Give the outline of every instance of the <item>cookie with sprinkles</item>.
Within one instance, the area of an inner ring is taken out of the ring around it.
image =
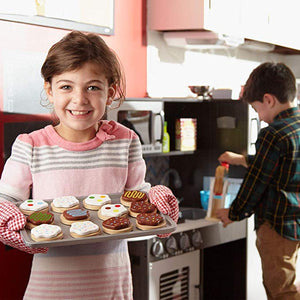
[[[143,213],[151,214],[152,213],[156,213],[157,211],[156,206],[153,204],[149,202],[143,201],[136,201],[131,204],[129,211],[130,216],[135,217],[137,217],[138,214]]]
[[[104,232],[108,234],[114,234],[128,232],[132,231],[133,227],[133,226],[130,221],[129,218],[123,217],[112,217],[102,222],[102,227]]]
[[[31,238],[35,241],[39,241],[37,242],[44,241],[49,241],[53,240],[62,239],[63,237],[63,233],[61,227],[56,225],[48,224],[42,224],[38,226],[37,226],[32,229],[31,230]]]
[[[19,208],[23,214],[27,215],[31,215],[33,213],[37,211],[44,212],[48,212],[48,203],[42,200],[34,199],[30,199],[26,200],[20,204]]]
[[[88,209],[93,210],[99,210],[103,205],[111,203],[111,199],[108,195],[104,194],[94,194],[90,195],[83,200],[83,206]]]
[[[60,219],[63,224],[70,225],[75,222],[82,221],[88,221],[90,218],[90,213],[86,209],[79,208],[75,209],[66,210],[60,215]]]
[[[79,208],[79,201],[76,197],[72,196],[65,196],[61,197],[58,197],[54,199],[53,200],[51,203],[51,207],[54,212],[61,213],[66,210],[75,208]]]
[[[80,238],[98,235],[99,234],[101,234],[101,230],[99,226],[96,224],[90,221],[83,221],[79,222],[73,222],[70,228],[70,235],[74,238]]]
[[[166,226],[166,221],[164,217],[157,213],[151,214],[140,213],[136,218],[136,227],[142,230],[147,230],[159,228]]]
[[[26,227],[27,229],[31,229],[39,225],[44,224],[53,224],[54,219],[54,215],[52,213],[48,212],[42,212],[38,211],[40,212],[35,212],[28,216],[27,215],[26,222]]]

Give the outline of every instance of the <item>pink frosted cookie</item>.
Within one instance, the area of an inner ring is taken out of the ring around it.
[[[53,240],[62,239],[63,235],[62,231],[60,226],[48,224],[42,224],[38,226],[37,226],[32,229],[31,230],[31,238],[35,241],[48,241]]]
[[[71,227],[70,228],[70,232],[71,236],[75,238],[79,238],[97,235],[101,233],[100,227],[96,224],[90,221],[81,221],[83,222],[78,222],[72,223]]]
[[[98,212],[98,217],[103,220],[106,220],[112,217],[127,217],[128,211],[122,204],[109,204],[102,206]]]
[[[54,212],[62,213],[66,210],[75,208],[79,208],[79,201],[76,197],[72,196],[62,196],[64,197],[59,197],[52,200],[51,207]]]
[[[29,200],[25,200],[19,207],[20,210],[26,215],[30,215],[35,212],[37,211],[42,212],[48,212],[48,203],[42,200],[32,199],[27,199]]]
[[[83,206],[88,209],[93,210],[99,210],[103,205],[111,203],[111,199],[108,195],[104,194],[94,194],[90,195],[83,200]]]

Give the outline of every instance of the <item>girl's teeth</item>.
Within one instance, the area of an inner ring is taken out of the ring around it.
[[[73,115],[80,115],[87,114],[87,111],[83,112],[84,111],[71,111]]]

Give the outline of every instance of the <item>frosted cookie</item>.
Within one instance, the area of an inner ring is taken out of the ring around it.
[[[97,235],[101,233],[100,227],[96,224],[90,221],[84,221],[80,222],[73,222],[70,228],[70,233],[72,237],[77,238],[87,237]]]
[[[136,227],[142,230],[146,230],[160,228],[165,226],[166,224],[164,217],[157,213],[151,214],[147,214],[141,213],[143,214],[139,214],[136,218]]]
[[[19,207],[19,208],[23,214],[27,215],[31,215],[33,213],[37,211],[43,212],[47,212],[48,210],[48,203],[42,200],[32,199],[27,199],[29,200],[25,200]]]
[[[112,217],[127,217],[128,211],[122,204],[107,204],[103,206],[102,206],[98,212],[98,217],[103,220],[106,220]]]
[[[26,228],[31,229],[39,225],[44,224],[52,224],[54,220],[54,216],[52,213],[48,212],[35,212],[26,217]]]
[[[65,197],[60,197],[53,199],[52,204],[51,202],[51,207],[54,212],[63,213],[63,211],[67,210],[68,209],[79,208],[79,201],[76,197],[72,196],[63,196]]]
[[[82,221],[86,221],[90,219],[90,215],[88,211],[84,209],[79,208],[77,209],[66,210],[60,215],[60,219],[63,224],[70,225],[75,222]]]
[[[83,200],[83,206],[88,209],[93,210],[99,210],[101,207],[102,206],[106,204],[111,203],[111,199],[108,195],[102,194],[94,194],[90,195]]]
[[[32,229],[31,230],[31,238],[35,241],[49,241],[53,240],[62,239],[63,235],[62,231],[60,226],[48,224],[42,224],[38,226],[37,226]]]
[[[134,190],[130,191],[124,191],[120,199],[122,205],[123,204],[125,206],[130,207],[131,203],[135,201],[148,201],[148,197],[147,197],[146,193],[140,191]]]
[[[136,201],[132,203],[129,210],[129,212],[130,216],[135,217],[137,217],[138,214],[143,213],[156,213],[157,211],[156,206],[153,204],[149,202],[143,201]]]
[[[112,217],[102,222],[103,231],[106,233],[111,234],[115,234],[119,233],[128,232],[132,231],[133,227],[133,226],[128,218],[124,217]]]

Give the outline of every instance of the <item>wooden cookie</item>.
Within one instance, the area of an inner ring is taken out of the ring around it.
[[[151,203],[146,201],[134,201],[136,202],[132,202],[130,207],[129,212],[130,216],[135,217],[137,217],[138,214],[143,213],[156,213],[157,211],[157,210],[154,204]]]
[[[51,204],[51,207],[54,212],[63,213],[63,211],[70,209],[77,208],[79,208],[79,201],[73,196],[65,196],[63,197],[59,197],[54,199]]]
[[[103,229],[104,232],[110,234],[114,234],[128,232],[132,231],[133,227],[133,226],[128,218],[124,217],[113,217],[103,221],[102,225]]]
[[[90,215],[88,211],[84,209],[78,208],[76,209],[66,210],[60,215],[60,219],[63,224],[70,225],[75,222],[82,221],[86,221],[90,219]]]
[[[70,231],[71,236],[75,238],[80,238],[98,235],[99,233],[100,235],[101,231],[100,227],[96,224],[90,221],[83,221],[79,222],[75,222],[71,224]]]
[[[98,217],[102,220],[106,220],[112,217],[127,217],[128,214],[128,210],[121,204],[108,204],[103,206],[102,206],[98,212]]]
[[[141,213],[143,214],[139,214],[136,218],[136,227],[142,230],[147,230],[159,228],[164,227],[166,224],[164,217],[157,213],[151,214],[147,214]]]
[[[122,205],[123,204],[125,206],[130,207],[131,203],[135,201],[148,201],[148,197],[147,197],[146,193],[140,191],[134,190],[130,191],[124,191],[124,192],[120,199]]]
[[[108,195],[104,194],[94,194],[90,195],[83,200],[83,206],[88,209],[93,210],[99,210],[103,205],[111,203],[111,199]]]
[[[27,219],[26,228],[31,229],[39,225],[44,224],[52,224],[54,220],[54,216],[52,213],[48,212],[42,212],[38,211],[40,212],[35,212],[28,216],[27,215],[26,221]]]
[[[19,208],[22,213],[28,216],[37,211],[44,212],[48,212],[48,203],[42,200],[33,199],[29,199],[20,204]]]
[[[62,239],[63,238],[63,234],[60,226],[48,224],[42,224],[38,226],[37,226],[32,229],[31,230],[31,238],[35,241],[49,241],[53,240]]]

